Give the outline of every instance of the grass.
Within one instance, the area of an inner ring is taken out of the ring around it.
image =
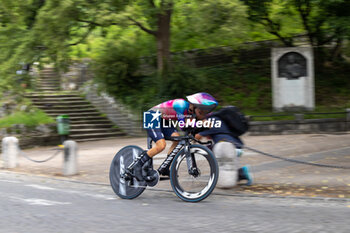
[[[1,118],[0,119],[0,128],[8,128],[16,124],[22,124],[28,127],[33,128],[41,124],[47,124],[56,122],[50,117],[40,110],[36,110],[35,112],[23,112],[19,111],[12,114],[8,116]]]

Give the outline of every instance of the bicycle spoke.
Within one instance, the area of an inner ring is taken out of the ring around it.
[[[172,179],[174,179],[172,182],[172,186],[176,194],[182,199],[188,201],[199,201],[203,199],[209,195],[212,191],[216,184],[218,175],[217,170],[217,164],[213,156],[210,151],[201,146],[197,145],[193,145],[190,151],[195,161],[196,167],[199,171],[199,175],[197,176],[192,175],[189,173],[185,154],[179,155],[174,162],[172,167],[175,171],[172,171]]]

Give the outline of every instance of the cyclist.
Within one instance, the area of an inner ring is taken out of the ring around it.
[[[214,127],[196,134],[195,138],[199,140],[203,137],[208,137],[212,139],[214,143],[213,152],[217,159],[219,164],[220,174],[218,182],[218,187],[226,188],[230,188],[235,186],[237,182],[243,180],[247,180],[246,185],[251,185],[253,181],[252,174],[251,176],[249,166],[245,166],[238,169],[239,162],[238,158],[242,153],[242,147],[243,143],[241,139],[232,135],[228,127],[224,121],[221,121],[221,127],[215,128]],[[212,116],[210,118],[214,120],[220,120],[218,117]]]
[[[185,121],[189,115],[199,120],[205,119],[207,114],[213,110],[218,104],[214,97],[207,93],[202,92],[187,96],[187,101],[183,99],[176,99],[167,101],[153,107],[148,111],[155,113],[160,113],[161,121],[161,127],[158,129],[147,129],[147,133],[150,138],[155,142],[155,146],[147,151],[143,151],[140,156],[134,167],[134,171],[135,177],[139,180],[143,180],[142,171],[144,169],[148,169],[144,167],[151,158],[164,150],[166,146],[165,140],[175,136],[180,136],[178,132],[175,127],[171,123],[166,125],[170,127],[163,127],[163,121],[171,121],[175,120],[180,121]],[[169,167],[158,172],[162,175],[169,175]],[[174,141],[169,149],[168,156],[178,143],[179,142]]]

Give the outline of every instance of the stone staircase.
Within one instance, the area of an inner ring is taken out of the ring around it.
[[[60,81],[59,77],[55,71],[54,68],[46,68],[40,72],[40,76],[37,80],[36,86],[36,90],[39,92],[55,91],[59,91],[60,89]]]
[[[54,118],[63,114],[69,115],[70,121],[70,133],[69,138],[76,141],[87,141],[113,138],[125,135],[125,133],[115,126],[112,122],[81,96],[79,92],[68,91],[60,91],[59,80],[58,76],[52,68],[45,68],[41,73],[40,77],[37,82],[36,91],[26,95],[27,98],[30,98],[34,105],[45,112],[50,116]]]

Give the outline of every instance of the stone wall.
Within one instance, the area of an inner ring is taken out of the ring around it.
[[[142,136],[146,133],[142,130],[141,117],[141,112],[138,114],[132,111],[126,106],[104,92],[99,92],[97,84],[93,84],[92,82],[88,82],[80,89],[85,96],[85,98],[89,101],[100,111],[105,114],[108,118],[110,120],[119,127],[126,133],[131,136]]]
[[[39,125],[34,129],[26,126],[22,124],[12,125],[10,128],[4,128],[0,129],[0,140],[5,137],[12,136],[19,138],[19,144],[21,149],[34,147],[37,146],[54,146],[60,144],[60,138],[56,131],[56,124]],[[1,142],[0,147],[1,149]]]
[[[254,121],[250,122],[250,127],[248,135],[269,135],[290,134],[325,133],[329,133],[350,131],[350,120],[346,118],[334,118],[330,119],[313,119],[282,121]]]

